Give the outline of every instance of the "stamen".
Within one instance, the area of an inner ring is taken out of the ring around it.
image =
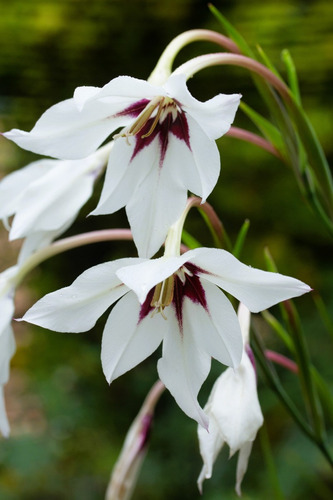
[[[161,313],[162,317],[165,319],[167,319],[163,312],[165,307],[169,306],[173,300],[174,290],[174,274],[162,282],[156,285],[150,306],[155,308],[154,309],[152,316],[157,312]]]
[[[127,130],[127,128],[122,132],[118,134],[114,135],[114,140],[120,137],[124,137],[129,138],[127,137],[135,135],[140,132],[147,122],[157,107],[161,108],[161,103],[163,103],[163,97],[157,96],[151,100],[138,116],[132,125]]]
[[[150,136],[154,130],[158,122],[162,112],[164,104],[164,100],[161,100],[161,101],[159,104],[158,110],[156,116],[152,125],[149,131],[145,134],[141,136],[142,139]]]

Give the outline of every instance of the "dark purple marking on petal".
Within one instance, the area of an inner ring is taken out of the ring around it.
[[[150,100],[146,99],[142,99],[132,104],[123,110],[114,115],[115,117],[124,116],[129,116],[134,117],[136,118],[145,108],[150,101]]]
[[[154,294],[154,288],[151,290],[150,290],[143,304],[141,305],[139,315],[138,324],[154,310],[154,307],[151,306],[151,302]]]
[[[150,118],[145,125],[135,137],[135,145],[131,160],[132,161],[137,154],[152,143],[156,136],[158,136],[158,143],[160,152],[159,159],[159,167],[162,168],[169,142],[169,134],[171,133],[180,140],[184,142],[189,149],[191,150],[188,124],[185,113],[181,111],[179,111],[175,120],[173,120],[172,112],[167,113],[167,114],[162,122],[157,124],[155,128],[147,137],[142,137],[146,134],[148,134],[152,127],[155,118]]]
[[[177,138],[184,141],[190,150],[191,150],[190,142],[189,129],[187,119],[185,113],[181,111],[182,112],[178,112],[176,120],[175,120],[170,128],[170,132],[174,134]]]
[[[133,153],[130,161],[132,161],[137,154],[146,147],[149,146],[159,132],[159,128],[158,126],[154,129],[150,135],[146,137],[141,137],[143,136],[149,132],[151,128],[154,121],[154,118],[150,118],[144,126],[140,131],[134,138],[135,140],[135,144]]]
[[[192,276],[185,273],[185,283],[182,282],[178,275],[175,275],[175,282],[174,295],[172,303],[175,310],[176,316],[181,333],[183,328],[183,306],[184,298],[188,297],[193,303],[201,305],[208,313],[208,307],[205,293],[200,280],[196,273],[201,271],[195,265],[187,263],[184,267],[192,273]]]

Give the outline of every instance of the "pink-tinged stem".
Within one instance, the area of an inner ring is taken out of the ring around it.
[[[297,373],[299,372],[298,367],[296,363],[283,355],[274,351],[270,350],[265,350],[265,354],[266,358],[274,362],[275,363],[280,365],[292,372]]]
[[[244,55],[225,53],[213,53],[199,56],[188,61],[179,67],[177,69],[174,73],[177,74],[186,74],[188,78],[189,78],[199,71],[208,67],[219,65],[224,65],[228,64],[243,67],[261,76],[275,88],[276,88],[283,97],[289,102],[291,101],[290,91],[283,81],[278,78],[272,71],[257,61]]]
[[[241,54],[240,50],[236,44],[229,38],[217,32],[211,30],[199,29],[194,30],[190,30],[183,33],[174,39],[175,44],[179,47],[182,42],[181,47],[183,47],[189,43],[197,41],[208,41],[216,44],[234,53]]]
[[[212,226],[214,232],[218,240],[221,241],[223,240],[223,236],[225,233],[224,228],[222,222],[211,205],[207,202],[203,203],[200,197],[192,197],[188,198],[187,204],[187,208],[197,207],[201,209],[207,216]]]
[[[42,262],[49,258],[68,250],[85,245],[103,241],[126,240],[132,240],[132,232],[128,229],[111,229],[109,230],[102,230],[89,232],[59,240],[40,250],[31,255],[22,265],[15,279],[15,287],[19,284],[26,275],[29,272]]]
[[[269,152],[280,159],[283,159],[278,150],[269,142],[260,136],[246,130],[236,127],[231,127],[226,135],[254,144]]]
[[[149,82],[155,85],[162,85],[167,80],[171,73],[174,61],[177,55],[181,50],[183,48],[190,43],[200,41],[208,41],[216,44],[236,54],[240,54],[240,51],[237,45],[229,38],[219,33],[209,30],[198,29],[196,30],[189,30],[179,35],[170,42],[163,52],[155,68],[148,79]]]
[[[144,460],[147,449],[150,431],[152,426],[155,407],[161,395],[165,389],[164,385],[159,379],[150,390],[138,414],[129,429],[121,452],[117,461],[113,469],[106,493],[105,500],[129,500],[132,496],[142,464]]]

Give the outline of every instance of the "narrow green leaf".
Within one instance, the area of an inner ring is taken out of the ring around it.
[[[240,258],[240,256],[247,234],[248,230],[250,226],[250,220],[246,219],[243,224],[237,236],[237,238],[235,244],[233,248],[233,254],[236,258]]]
[[[286,48],[282,52],[282,59],[285,65],[287,70],[289,86],[292,93],[298,105],[301,105],[301,99],[299,87],[297,74],[295,65],[290,53]]]
[[[240,107],[245,114],[246,114],[262,133],[267,140],[285,157],[285,147],[283,139],[281,134],[277,128],[269,121],[250,107],[245,103],[241,101]]]
[[[229,37],[237,44],[242,53],[250,57],[255,58],[255,56],[253,52],[245,40],[242,36],[233,26],[221,13],[214,5],[208,4],[209,9],[215,17],[220,23],[226,32]]]
[[[274,456],[270,442],[266,424],[265,425],[265,421],[262,427],[259,432],[259,436],[268,475],[271,486],[272,497],[276,500],[284,500],[285,498],[281,487],[277,470],[274,460]]]
[[[182,240],[185,245],[189,248],[192,249],[204,246],[201,243],[189,233],[185,230],[183,228],[182,235]]]
[[[289,350],[290,352],[294,353],[295,349],[293,341],[286,329],[283,326],[270,312],[266,310],[261,313],[261,314],[264,319],[271,327],[278,336]]]
[[[264,64],[278,77],[282,80],[283,80],[281,76],[278,71],[273,64],[266,53],[264,52],[263,48],[259,45],[257,45],[257,50]]]

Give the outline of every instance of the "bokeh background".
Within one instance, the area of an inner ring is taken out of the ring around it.
[[[110,471],[120,450],[123,439],[147,392],[156,379],[156,354],[108,387],[100,367],[100,343],[105,315],[93,331],[79,335],[54,333],[22,324],[14,324],[18,348],[12,363],[11,379],[6,388],[6,398],[12,431],[9,440],[0,439],[0,500],[93,500],[103,498]],[[72,95],[74,88],[80,85],[101,86],[117,75],[127,74],[145,79],[151,72],[162,50],[173,37],[185,30],[193,28],[221,29],[203,0],[185,0],[0,0],[0,130],[4,131],[14,127],[29,130],[47,107]],[[254,266],[265,268],[263,249],[268,247],[280,271],[302,279],[320,293],[331,315],[333,310],[331,241],[300,195],[292,172],[275,158],[254,146],[226,137],[220,140],[222,164],[220,182],[209,200],[219,213],[230,236],[234,239],[244,220],[250,218],[251,226],[241,260]],[[254,48],[259,43],[284,75],[280,52],[289,47],[298,69],[303,102],[328,156],[332,161],[333,5],[330,0],[304,1],[216,0],[215,4]],[[259,394],[266,420],[265,432],[268,436],[283,495],[270,483],[262,437],[257,438],[243,486],[243,499],[331,499],[333,481],[323,457],[303,436],[272,392],[264,383],[259,370]],[[134,497],[138,500],[200,499],[195,483],[201,466],[196,437],[196,425],[181,412],[170,395],[165,393],[158,406],[149,451]],[[33,302],[46,293],[68,284],[86,268],[106,260],[136,254],[132,243],[99,243],[53,258],[31,273],[17,292],[16,317],[20,317]],[[188,84],[196,98],[204,100],[220,92],[241,92],[245,102],[266,115],[265,108],[246,71],[238,68],[222,67],[202,72]],[[297,299],[313,361],[325,378],[332,381],[332,352],[330,338],[311,297]],[[203,500],[234,499],[235,457],[229,460],[225,449],[216,463],[213,478],[204,484]],[[80,220],[68,231],[67,235],[100,228],[128,227],[124,211],[112,216],[85,218],[97,203],[100,184],[93,199],[83,208]],[[0,177],[37,158],[0,137]],[[0,271],[14,263],[21,242],[8,243],[6,229],[0,228]],[[299,385],[295,375],[279,370],[284,387],[302,409]],[[199,216],[191,214],[188,227],[207,246],[212,244]],[[195,43],[183,50],[177,62],[216,48],[208,43]],[[214,363],[212,372],[199,395],[203,405],[221,367]],[[283,348],[269,330],[263,330],[267,345],[278,350]],[[239,111],[234,125],[254,129]]]

